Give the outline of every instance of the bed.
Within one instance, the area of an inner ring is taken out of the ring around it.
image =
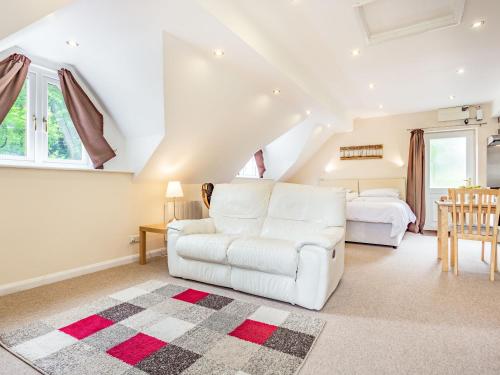
[[[405,201],[406,197],[406,178],[392,178],[390,179],[338,179],[320,180],[320,186],[329,186],[345,190],[347,198],[346,216],[347,220],[346,231],[346,241],[352,242],[391,246],[397,248],[405,235],[408,224],[415,221],[415,216]],[[385,192],[392,192],[386,195]]]

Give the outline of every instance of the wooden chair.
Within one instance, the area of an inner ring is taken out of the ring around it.
[[[454,274],[458,275],[458,239],[477,240],[482,242],[482,252],[481,259],[484,260],[484,246],[485,242],[491,242],[490,273],[490,280],[494,282],[495,271],[497,268],[497,250],[498,228],[500,213],[500,190],[486,189],[449,189],[449,196],[452,203],[451,260],[454,267]]]

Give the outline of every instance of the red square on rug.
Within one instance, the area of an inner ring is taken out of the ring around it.
[[[274,333],[278,327],[273,325],[247,319],[239,326],[232,331],[229,335],[244,340],[257,344],[261,345],[265,343],[270,336]]]
[[[172,298],[180,300],[191,303],[195,303],[201,300],[209,295],[209,293],[204,292],[192,289],[189,289],[176,295],[172,297]]]
[[[80,340],[85,338],[97,332],[114,324],[114,322],[110,320],[97,315],[93,315],[88,317],[71,324],[58,330]]]
[[[119,359],[128,364],[134,366],[142,360],[166,345],[167,343],[156,338],[146,335],[142,333],[138,333],[137,335],[108,350],[107,353],[114,357]]]

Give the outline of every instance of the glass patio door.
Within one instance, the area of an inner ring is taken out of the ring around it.
[[[469,178],[472,184],[476,184],[476,163],[475,140],[475,130],[431,132],[425,134],[426,158],[426,220],[425,229],[434,230],[437,228],[437,211],[434,201],[439,200],[440,196],[448,194],[448,188],[455,188],[466,184]]]

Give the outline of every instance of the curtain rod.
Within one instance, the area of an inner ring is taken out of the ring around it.
[[[458,125],[453,125],[437,126],[433,126],[410,129],[412,128],[405,129],[408,131],[419,130],[417,129],[426,130],[435,130],[451,128],[460,129],[466,128],[464,129],[471,128],[480,127],[487,124],[488,123],[476,123],[478,124]]]

